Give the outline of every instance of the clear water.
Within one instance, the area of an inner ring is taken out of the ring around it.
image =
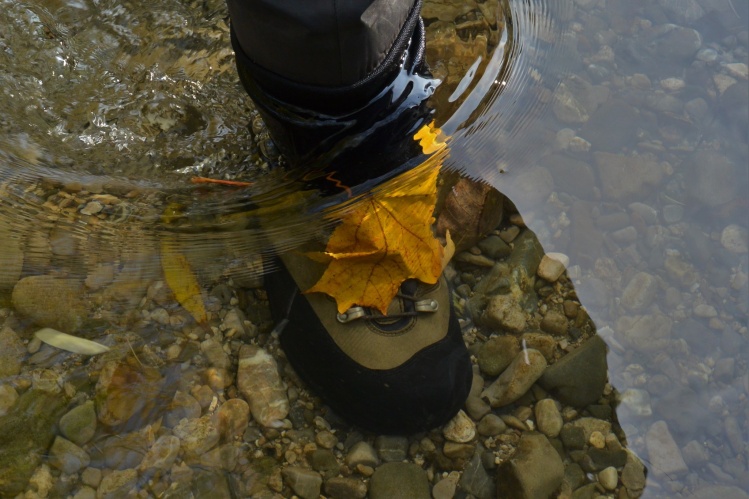
[[[654,422],[665,419],[679,448],[701,446],[708,458],[673,476],[651,468],[644,497],[684,497],[704,484],[728,484],[746,488],[749,432],[749,371],[747,213],[749,206],[749,31],[749,4],[744,0],[639,1],[611,0],[527,1],[510,2],[510,23],[485,37],[464,27],[453,44],[467,52],[457,65],[439,64],[445,52],[426,52],[437,75],[445,80],[434,97],[438,124],[449,137],[450,155],[443,168],[489,183],[511,200],[547,251],[566,253],[578,297],[609,346],[609,383],[624,396],[616,414],[630,448],[647,461],[646,434]],[[5,259],[0,301],[9,315],[13,281],[27,275],[50,274],[83,280],[109,267],[142,283],[161,279],[160,247],[165,240],[187,256],[205,287],[227,277],[248,284],[263,272],[259,255],[289,250],[319,232],[349,206],[314,195],[298,197],[300,172],[288,172],[278,160],[237,80],[229,42],[226,9],[222,1],[185,2],[162,0],[145,5],[111,1],[0,1],[0,259]],[[123,292],[89,318],[86,335],[96,338],[112,327],[129,330],[122,318],[138,307]],[[250,189],[196,186],[189,181],[193,175],[254,182]],[[78,214],[96,195],[118,198],[90,217]],[[430,41],[441,35],[437,21],[427,19]],[[157,332],[139,339],[138,348],[158,339]],[[488,44],[477,67],[476,46]],[[447,2],[445,9],[461,9],[465,2]],[[169,207],[179,215],[176,221],[163,217]],[[24,386],[24,377],[0,381]],[[474,70],[475,78],[461,85],[465,73]]]

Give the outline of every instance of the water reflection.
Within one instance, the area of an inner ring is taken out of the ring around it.
[[[283,170],[234,75],[223,2],[159,2],[144,10],[117,2],[1,2],[2,113],[0,117],[0,239],[2,243],[2,412],[3,459],[24,461],[14,472],[25,478],[4,491],[58,494],[111,493],[137,486],[154,495],[184,495],[189,488],[260,496],[287,492],[313,468],[317,474],[355,489],[368,472],[366,461],[345,461],[360,442],[373,442],[375,460],[391,454],[426,466],[433,485],[491,497],[495,486],[470,488],[473,479],[515,473],[506,463],[532,425],[549,436],[557,414],[564,424],[550,440],[564,458],[562,494],[668,497],[746,497],[749,375],[747,368],[747,224],[749,121],[747,3],[721,0],[641,2],[578,0],[570,2],[511,1],[511,20],[492,2],[425,3],[428,34],[436,75],[446,81],[434,97],[438,123],[451,138],[445,168],[467,178],[445,182],[464,199],[488,200],[497,230],[456,256],[454,279],[466,335],[488,388],[499,373],[497,359],[535,350],[559,371],[577,351],[574,380],[592,381],[596,387],[572,392],[597,397],[577,401],[555,384],[563,374],[549,374],[521,398],[486,415],[478,402],[466,410],[479,424],[480,442],[462,448],[438,432],[405,440],[367,439],[327,414],[283,366],[261,286],[262,252],[289,250],[329,227],[318,213],[343,214],[353,202],[314,195],[295,197],[298,177]],[[285,427],[267,429],[252,423],[233,378],[241,344],[255,342],[279,358],[292,408]],[[160,256],[163,240],[185,257],[201,286],[214,330],[208,335],[165,286]],[[30,319],[109,344],[111,354],[87,360],[38,343]],[[563,277],[534,279],[543,253],[560,252],[570,260]],[[254,181],[252,190],[189,185],[191,175]],[[469,179],[482,180],[510,199],[505,203]],[[608,383],[601,385],[602,343],[607,345]],[[511,307],[516,323],[493,313]],[[177,207],[167,224],[163,217],[167,206]],[[476,76],[463,79],[477,62]]]

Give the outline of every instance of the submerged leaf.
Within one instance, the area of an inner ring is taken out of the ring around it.
[[[166,242],[162,242],[161,247],[161,261],[165,279],[167,284],[174,294],[177,300],[183,308],[189,312],[199,324],[206,324],[208,319],[199,284],[186,257],[174,249]]]
[[[95,355],[109,351],[109,347],[92,341],[67,334],[51,328],[44,328],[37,331],[35,335],[38,339],[54,347],[73,353],[88,355]]]

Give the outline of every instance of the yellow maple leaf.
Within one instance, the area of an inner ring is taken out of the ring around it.
[[[334,298],[340,314],[354,305],[372,307],[385,314],[403,281],[412,277],[430,285],[437,281],[443,269],[443,248],[433,234],[432,225],[437,193],[437,178],[446,150],[433,155],[416,168],[394,179],[377,191],[359,202],[345,215],[330,237],[324,253],[311,254],[312,259],[329,259],[329,264],[319,281],[306,292],[323,292]]]

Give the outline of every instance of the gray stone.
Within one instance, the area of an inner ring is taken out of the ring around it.
[[[490,257],[490,258],[499,259],[503,258],[511,254],[512,248],[498,236],[492,235],[478,242],[478,246],[482,253]]]
[[[282,469],[282,475],[286,484],[290,486],[297,495],[304,499],[317,499],[320,494],[322,483],[322,477],[317,473],[313,471],[298,467],[293,466]]]
[[[622,316],[617,322],[616,326],[624,341],[627,345],[641,352],[645,353],[659,351],[668,346],[668,341],[671,336],[673,321],[665,315],[661,314],[650,314],[646,315],[636,315]]]
[[[475,452],[469,463],[466,466],[458,483],[458,487],[465,492],[474,496],[479,499],[491,499],[493,495],[494,489],[492,482],[488,474],[482,464],[479,452]]]
[[[596,110],[585,124],[580,132],[580,136],[590,142],[596,150],[611,152],[618,152],[633,141],[637,130],[640,125],[640,119],[638,111],[631,105],[618,99],[611,99]],[[616,116],[616,126],[611,126],[611,116]]]
[[[710,460],[710,454],[705,446],[696,440],[690,440],[682,449],[682,456],[689,467],[697,467],[704,464]]]
[[[364,441],[360,441],[353,445],[346,456],[345,461],[350,468],[354,468],[359,464],[371,467],[375,467],[379,464],[379,460],[375,450],[371,445]]]
[[[476,446],[468,443],[459,443],[447,441],[443,447],[443,452],[444,456],[452,460],[455,467],[462,468],[463,465],[474,453]]]
[[[407,497],[411,499],[430,499],[430,490],[426,472],[420,467],[412,463],[385,463],[377,468],[370,480],[369,489],[369,499],[391,499],[395,497]]]
[[[23,343],[17,334],[10,327],[4,326],[0,328],[0,379],[8,379],[20,373],[22,361],[26,353]]]
[[[535,406],[535,410],[536,424],[539,431],[550,438],[554,438],[558,436],[561,431],[563,424],[563,419],[554,399],[544,399],[537,402]]]
[[[702,45],[702,37],[696,30],[672,24],[666,24],[661,27],[659,35],[655,41],[656,56],[669,61],[684,61],[692,59]]]
[[[487,414],[491,412],[491,406],[482,399],[480,397],[480,391],[478,396],[470,394],[466,400],[465,405],[465,412],[475,421],[482,419]]]
[[[275,427],[280,426],[282,420],[289,414],[289,403],[286,391],[280,377],[275,359],[264,350],[256,346],[244,344],[239,350],[239,362],[237,376],[237,386],[248,402],[253,416],[261,425]]]
[[[685,173],[687,177],[686,190],[690,197],[696,201],[708,207],[718,206],[732,201],[737,197],[739,184],[736,180],[739,174],[736,163],[717,151],[708,150],[695,153],[693,157],[685,163]]]
[[[641,197],[655,186],[660,184],[664,176],[663,168],[654,157],[643,155],[634,157],[603,152],[596,152],[594,156],[599,172],[603,193],[609,198],[615,200],[622,200],[637,197]]]
[[[22,315],[27,317],[40,326],[53,328],[72,335],[80,329],[87,314],[86,307],[83,301],[84,288],[81,282],[73,279],[66,279],[45,275],[27,277],[20,280],[13,289],[12,300],[14,308]]]
[[[512,403],[526,393],[537,379],[543,374],[547,366],[546,360],[542,353],[534,349],[527,349],[520,352],[506,370],[488,387],[482,393],[481,397],[487,399],[492,407],[499,407]]]
[[[520,345],[517,337],[506,335],[490,337],[480,348],[477,354],[477,359],[479,367],[483,373],[489,376],[497,376],[503,372],[510,364],[520,351]]]
[[[88,442],[95,434],[97,421],[93,401],[90,400],[72,409],[61,418],[59,422],[59,428],[62,435],[77,445],[81,446]]]
[[[645,435],[645,442],[653,472],[658,476],[671,476],[689,471],[679,449],[674,440],[665,421],[657,421],[651,425]]]
[[[49,463],[63,472],[63,473],[70,474],[76,473],[86,467],[90,464],[90,456],[81,448],[72,442],[58,435],[55,439],[49,451]]]
[[[381,461],[386,462],[403,461],[406,457],[408,446],[408,440],[406,437],[398,436],[379,435],[375,440],[375,448]]]
[[[588,163],[560,154],[555,154],[541,158],[541,163],[549,169],[553,176],[557,190],[577,197],[582,199],[591,200],[594,194],[596,185],[596,179],[592,168]]]
[[[496,295],[491,297],[484,312],[481,317],[482,323],[496,331],[508,331],[516,333],[522,332],[526,326],[526,319],[525,314],[520,305],[512,295]]]
[[[322,473],[324,478],[330,478],[338,475],[340,468],[340,464],[331,450],[327,449],[317,449],[312,451],[308,457],[311,467],[315,470]]]
[[[481,436],[496,436],[506,431],[507,425],[498,415],[491,413],[483,417],[479,422],[477,426],[477,430]]]
[[[638,457],[633,453],[628,450],[626,463],[621,474],[621,482],[629,492],[630,496],[639,497],[645,487],[646,483],[645,467]]]
[[[437,482],[432,489],[432,497],[435,499],[452,499],[455,494],[457,486],[456,482],[450,477],[446,477]]]
[[[653,276],[645,272],[638,272],[629,281],[622,293],[621,300],[622,305],[630,310],[639,311],[651,306],[658,290],[658,280]]]
[[[541,377],[539,383],[542,387],[561,401],[562,403],[576,407],[584,407],[595,402],[601,397],[608,376],[606,358],[607,348],[605,342],[597,335],[592,337],[575,350],[565,356],[554,364],[548,367]]]
[[[367,492],[367,485],[361,481],[353,478],[339,477],[333,477],[325,482],[324,489],[327,497],[331,499],[365,499]]]
[[[564,476],[564,467],[560,456],[545,436],[539,433],[528,432],[522,434],[517,446],[517,451],[512,457],[501,464],[497,471],[497,496],[504,498],[515,498],[530,499],[551,497],[560,486]]]
[[[567,317],[562,312],[555,310],[549,310],[541,321],[540,326],[543,331],[547,333],[562,336],[567,335],[569,328],[569,323]]]

